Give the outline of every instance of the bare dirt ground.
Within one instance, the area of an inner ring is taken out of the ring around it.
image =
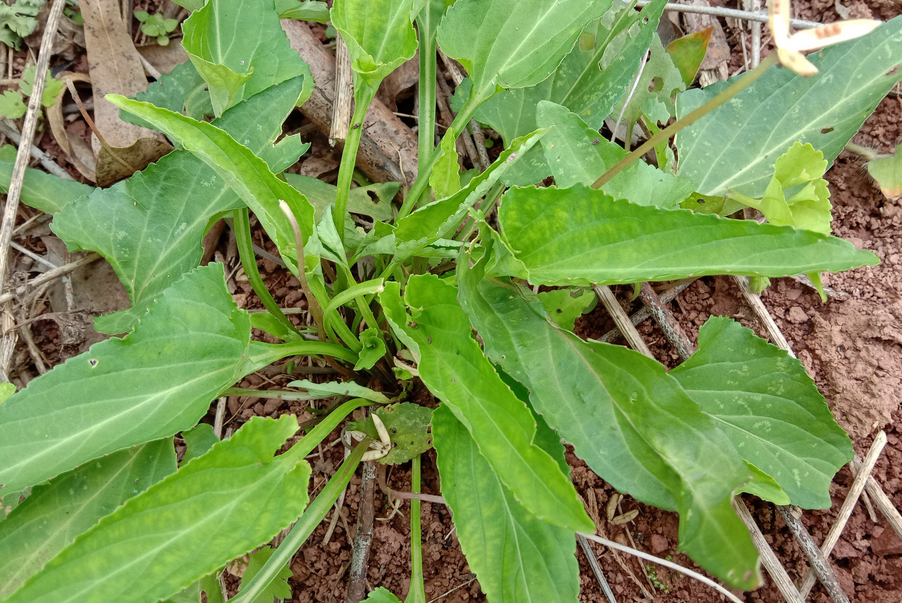
[[[882,265],[824,277],[826,285],[848,296],[822,303],[815,291],[792,279],[775,280],[762,299],[854,442],[857,452],[864,455],[876,430],[885,429],[889,443],[873,474],[898,508],[902,506],[902,224],[901,202],[887,200],[870,180],[857,157],[845,152],[827,174],[834,207],[834,232],[860,247],[876,252]],[[902,600],[902,544],[882,518],[875,524],[859,504],[831,558],[844,589],[855,602],[896,603]],[[360,477],[353,479],[333,532],[325,538],[334,509],[293,560],[291,584],[297,603],[332,603],[344,600],[353,531],[357,517]],[[426,600],[447,603],[485,600],[461,552],[447,507],[425,502],[422,514]],[[371,589],[382,585],[404,599],[410,576],[409,505],[402,505],[395,513],[387,497],[377,490],[375,532],[367,582]],[[721,597],[707,587],[668,570],[627,559],[628,571],[599,546],[600,564],[619,602],[642,600],[638,580],[662,603],[722,601]],[[670,305],[676,317],[693,340],[709,315],[731,316],[765,336],[731,280],[717,277],[697,280]],[[693,568],[693,562],[677,552],[677,516],[625,499],[620,504],[623,511],[639,509],[639,516],[626,526],[603,525],[608,536]],[[804,575],[809,566],[779,515],[769,506],[749,500],[754,514],[772,548],[794,579]],[[884,100],[853,141],[887,154],[902,138],[902,99],[896,96]],[[298,414],[300,421],[310,417],[301,403],[232,397],[228,400],[227,427],[235,428],[254,415]],[[604,508],[615,491],[570,453],[573,482],[591,510],[604,518]],[[832,485],[833,509],[805,513],[802,520],[819,543],[830,527],[853,478],[847,467],[839,472]],[[270,260],[262,260],[260,266],[277,301],[286,306],[298,306],[301,297],[296,280]],[[68,357],[57,323],[45,319],[33,325],[36,342],[51,366]],[[330,445],[338,437],[335,432],[312,458],[314,491],[321,487],[342,461],[343,447]],[[902,12],[899,0],[847,1],[852,17],[892,18]],[[314,133],[314,155],[296,169],[333,179],[338,163]],[[839,20],[833,0],[795,2],[794,17],[825,22]],[[657,358],[672,367],[679,357],[650,319],[639,328]],[[600,307],[578,321],[577,332],[584,337],[599,337],[614,325]],[[270,370],[246,377],[240,387],[276,388],[297,377]],[[605,600],[581,550],[581,601],[593,602]],[[438,494],[440,487],[433,454],[424,459],[424,492]],[[260,306],[248,283],[233,279],[235,300],[243,307]],[[731,51],[731,74],[743,64],[739,32],[725,27]],[[771,583],[745,596],[747,601],[775,603],[782,598]],[[37,144],[78,177],[48,132]],[[389,484],[397,490],[410,490],[410,469],[401,466],[389,474]],[[216,251],[226,258],[234,256],[233,243],[223,236]],[[27,246],[43,254],[47,245],[38,237],[30,238]],[[829,600],[819,584],[809,599],[822,603]],[[83,54],[75,58],[72,70],[87,71]],[[273,245],[259,236],[257,243],[274,252]],[[434,404],[426,392],[420,392],[425,403]],[[25,55],[17,54],[19,71]],[[228,578],[234,590],[238,578]]]

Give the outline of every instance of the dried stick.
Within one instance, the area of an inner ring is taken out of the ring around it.
[[[336,67],[334,100],[332,108],[332,121],[329,136],[329,146],[334,146],[336,142],[346,140],[350,126],[353,97],[352,72],[348,48],[341,35],[336,34]]]
[[[226,408],[227,397],[223,396],[218,399],[217,407],[214,422],[213,429],[214,433],[218,439],[222,440],[222,433],[224,416]]]
[[[617,603],[608,583],[603,574],[594,552],[585,536],[581,534],[577,533],[577,537],[583,551],[586,556],[590,566],[603,592],[610,603]]]
[[[753,541],[761,556],[762,563],[783,597],[786,599],[787,603],[804,603],[804,599],[797,590],[793,582],[775,555],[741,497],[736,496],[732,502],[734,510],[749,530]]]
[[[778,327],[758,294],[751,291],[748,277],[742,276],[733,276],[734,280],[739,286],[745,300],[753,310],[760,321],[767,331],[770,338],[775,345],[786,351],[793,357],[795,356],[787,341]]]
[[[374,462],[366,462],[363,468],[361,488],[361,496],[358,511],[358,519],[354,539],[353,549],[349,572],[349,584],[345,603],[360,603],[365,594],[367,566],[373,535],[373,524],[374,514],[373,501],[375,486],[375,469]]]
[[[840,587],[838,580],[829,563],[818,548],[812,537],[799,518],[794,517],[792,507],[788,505],[775,505],[809,561],[817,576],[824,586],[832,600],[836,603],[849,603],[849,599]]]
[[[650,284],[646,282],[641,284],[640,297],[664,333],[665,337],[677,351],[682,360],[688,359],[695,351],[694,345],[671,312],[665,306]]]
[[[98,254],[90,253],[79,259],[44,273],[23,285],[18,287],[13,291],[9,291],[0,295],[0,303],[4,303],[13,299],[17,296],[26,294],[28,291],[40,286],[51,281],[66,275],[83,266],[91,263],[101,258]]]
[[[720,17],[725,17],[763,23],[768,22],[768,17],[767,13],[757,13],[734,9],[718,7],[696,6],[668,3],[663,10],[666,12],[678,12],[704,14]],[[812,29],[821,26],[821,23],[797,19],[790,19],[791,26],[796,29]],[[643,7],[650,3],[652,0],[638,0],[637,7]]]
[[[653,359],[653,354],[644,342],[629,317],[622,308],[611,290],[608,286],[595,286],[594,289],[601,302],[605,307],[632,348]]]
[[[32,143],[30,150],[31,156],[41,164],[45,169],[49,173],[66,180],[75,180],[72,176],[62,168],[40,149]],[[7,120],[0,120],[0,132],[8,137],[17,145],[21,145],[21,135],[11,122]]]
[[[883,516],[885,517],[899,537],[902,541],[902,516],[885,493],[873,476],[869,476],[866,481],[866,490]],[[852,470],[857,473],[861,469],[862,463],[860,459],[856,455],[851,464]]]
[[[53,42],[66,0],[54,0],[43,35],[32,90],[25,119],[21,138],[14,165],[4,213],[0,225],[0,283],[5,283],[8,277],[9,261],[9,245],[11,241],[19,206],[24,177],[41,108],[41,103]],[[0,316],[0,326],[4,332],[0,348],[0,380],[6,382],[17,338],[15,331],[5,332],[15,323],[11,306],[7,305]]]
[[[469,132],[464,128],[462,132],[456,132],[458,137],[463,143],[467,153],[474,167],[480,170],[481,160]],[[442,74],[438,72],[437,79],[439,87],[442,92],[443,98],[437,98],[440,107],[442,107],[442,103],[447,103],[453,94],[444,78]],[[452,121],[457,114],[450,110],[450,107],[447,112],[452,116]]]
[[[731,601],[738,603],[744,603],[738,598],[725,588],[707,577],[693,571],[677,564],[626,546],[620,544],[610,540],[593,535],[577,532],[577,534],[603,545],[609,548],[618,550],[655,563],[681,573],[697,580],[711,587]]]
[[[397,491],[388,486],[385,480],[385,465],[380,465],[377,475],[377,483],[381,491],[388,497],[393,498],[407,500],[418,500],[438,504],[447,504],[443,496],[432,495],[421,493]]]
[[[840,537],[864,489],[866,482],[887,442],[886,434],[882,431],[876,436],[866,456],[861,469],[855,479],[839,511],[836,519],[820,548],[821,552],[825,558],[829,556]],[[800,588],[800,593],[803,599],[807,597],[816,580],[815,572],[810,568]]]
[[[682,283],[665,291],[659,296],[662,304],[668,303],[674,300],[678,295],[692,284],[694,280]],[[645,306],[630,316],[630,322],[635,326],[637,326],[652,316],[651,311],[647,306]],[[616,327],[603,335],[598,341],[609,343],[622,335],[620,328]]]

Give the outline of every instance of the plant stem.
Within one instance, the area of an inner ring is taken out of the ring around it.
[[[255,576],[248,582],[237,596],[231,599],[231,603],[249,603],[257,599],[276,577],[280,570],[285,567],[326,515],[347,486],[369,445],[372,440],[366,437],[355,449],[320,493],[310,504],[269,559]],[[308,439],[305,438],[295,446],[300,445]]]
[[[255,363],[266,359],[265,365],[289,356],[320,355],[344,360],[353,364],[357,362],[357,354],[347,348],[329,342],[313,341],[303,341],[279,344],[272,344],[261,342],[252,342],[259,351],[247,360]],[[353,377],[353,373],[349,371],[340,365],[332,365],[346,376]]]
[[[249,210],[244,208],[233,210],[233,231],[236,236],[236,241],[239,252],[239,257],[247,277],[253,289],[269,312],[292,331],[298,331],[278,305],[268,290],[258,269],[254,252],[249,220]]]
[[[426,5],[416,20],[420,40],[419,57],[419,66],[420,70],[418,92],[418,175],[426,168],[426,158],[433,154],[434,148],[436,105],[436,72],[437,68],[436,47],[436,37],[428,23],[430,7]]]
[[[777,52],[772,52],[755,68],[748,72],[741,78],[704,104],[651,137],[642,145],[618,162],[593,183],[592,188],[599,189],[624,169],[658,144],[669,139],[683,129],[691,125],[735,96],[765,73],[777,60]]]
[[[308,311],[314,319],[317,328],[320,341],[325,341],[325,335],[323,313],[318,301],[310,289],[306,276],[306,267],[303,235],[297,220],[292,210],[285,201],[280,200],[280,208],[290,222],[293,230],[295,241],[297,258],[296,259],[299,282],[308,304]]]
[[[428,159],[419,161],[418,176],[407,195],[399,211],[396,222],[407,216],[410,212],[427,187],[431,173],[441,154],[439,149],[432,149],[428,155]],[[445,136],[456,135],[462,132],[479,107],[486,101],[494,95],[494,91],[482,96],[475,96],[472,89],[471,94],[461,111],[454,119],[451,125],[446,132]]]
[[[344,244],[344,217],[347,210],[347,203],[354,170],[356,166],[356,159],[363,128],[363,123],[367,110],[375,95],[378,87],[371,87],[354,74],[354,94],[355,106],[351,121],[351,125],[344,145],[337,184],[337,193],[335,205],[333,209],[333,219],[340,239]]]
[[[411,578],[409,590],[405,603],[426,603],[423,574],[421,520],[421,501],[417,499],[411,499]],[[421,455],[416,455],[412,460],[412,483],[411,488],[413,493],[419,493],[421,489]]]

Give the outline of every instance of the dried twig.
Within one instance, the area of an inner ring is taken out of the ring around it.
[[[830,566],[829,562],[822,554],[805,526],[793,513],[793,508],[788,505],[775,505],[782,516],[786,524],[795,537],[801,548],[832,600],[836,603],[849,603],[849,599],[842,590],[835,574]]]
[[[603,574],[594,552],[591,547],[587,539],[584,535],[578,533],[577,538],[603,592],[610,603],[617,603],[608,583]]]
[[[418,500],[438,504],[447,504],[443,496],[432,495],[421,493],[397,491],[388,486],[385,479],[385,469],[383,464],[377,472],[377,483],[381,491],[388,497],[393,498],[407,500]]]
[[[609,548],[618,550],[655,563],[681,573],[697,580],[713,588],[733,602],[738,603],[743,603],[742,601],[725,588],[712,580],[704,576],[689,569],[672,562],[654,556],[598,536],[576,532],[590,540],[597,542]]]
[[[66,180],[75,180],[72,176],[62,168],[40,149],[32,143],[30,150],[31,156],[41,164],[47,172]],[[0,120],[0,132],[8,137],[18,146],[21,142],[21,135],[12,123],[7,120]]]
[[[653,358],[652,354],[628,316],[623,310],[609,286],[595,286],[594,289],[599,299],[605,307],[613,319],[631,347],[635,350],[640,352],[648,357]]]
[[[6,283],[9,265],[9,255],[8,251],[18,212],[24,177],[41,108],[41,103],[53,42],[66,0],[54,0],[43,35],[31,94],[23,127],[22,135],[13,170],[4,213],[0,227],[0,283]],[[4,333],[0,348],[0,380],[8,382],[8,374],[17,338],[14,331]],[[14,324],[11,305],[7,305],[0,317],[0,326],[5,331]]]
[[[768,16],[766,12],[756,13],[741,10],[718,7],[698,6],[693,6],[669,3],[664,8],[664,12],[678,12],[704,14],[720,17],[725,17],[763,23],[768,22]],[[790,19],[791,26],[796,29],[812,29],[821,26],[821,23],[796,19]],[[637,7],[643,7],[650,3],[652,0],[638,0]]]
[[[791,356],[795,357],[787,341],[778,327],[758,294],[751,291],[748,277],[742,276],[734,276],[734,280],[739,286],[745,300],[749,305],[767,331],[773,344],[788,352]]]
[[[659,295],[662,304],[666,304],[674,300],[678,295],[692,284],[693,280],[681,283],[665,291]],[[651,311],[647,305],[630,316],[630,323],[637,326],[652,316]],[[617,327],[604,334],[598,341],[609,343],[622,335],[620,328]]]
[[[491,165],[491,161],[486,150],[484,133],[478,123],[475,119],[471,119],[469,125],[473,138],[475,150],[478,157],[478,161],[471,157],[475,167],[481,171],[485,170]],[[443,52],[439,50],[439,55],[448,72],[455,84],[455,86],[459,86],[463,80],[463,75],[452,60]],[[459,133],[460,134],[467,135],[467,132]]]
[[[355,532],[352,556],[349,571],[349,584],[345,603],[360,603],[365,594],[367,566],[372,542],[374,512],[373,501],[375,486],[375,467],[373,462],[368,462],[364,464],[360,489],[361,495],[358,510],[357,527]]]
[[[825,558],[829,556],[840,537],[848,520],[851,516],[855,506],[864,489],[867,480],[887,442],[886,434],[881,430],[875,438],[860,470],[854,481],[839,511],[836,519],[820,548],[821,552]],[[800,588],[800,595],[804,601],[817,579],[813,570],[810,568]]]
[[[334,146],[336,142],[346,140],[350,126],[353,98],[352,72],[349,53],[347,46],[340,34],[336,34],[336,66],[334,100],[332,108],[332,120],[329,137],[330,146]]]
[[[649,283],[642,283],[640,291],[640,297],[664,333],[666,338],[677,351],[682,360],[688,359],[695,352],[695,347],[672,313],[665,307],[663,302]]]
[[[869,476],[866,481],[866,490],[881,513],[885,517],[902,541],[902,516],[885,493],[873,476]],[[857,473],[861,469],[862,463],[860,459],[856,455],[851,464],[852,470]]]
[[[55,279],[70,273],[82,266],[89,264],[101,258],[98,254],[90,253],[79,259],[54,269],[48,271],[42,274],[23,285],[18,287],[13,291],[9,291],[0,295],[0,303],[8,302],[18,296],[23,295],[36,288]]]
[[[804,599],[799,593],[791,579],[775,555],[741,497],[735,497],[732,502],[734,510],[749,530],[753,541],[761,556],[762,563],[783,597],[786,599],[787,603],[804,603]]]

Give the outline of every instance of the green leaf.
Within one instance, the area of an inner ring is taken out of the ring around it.
[[[78,536],[91,528],[102,518],[110,514],[118,507],[164,477],[176,471],[176,456],[171,437],[126,449],[85,464],[54,479],[51,483],[37,486],[29,497],[10,514],[9,518],[0,524],[0,599],[8,597]]]
[[[204,6],[205,0],[173,0],[174,3],[190,11],[196,11]]]
[[[478,105],[492,97],[500,89],[523,88],[536,85],[550,76],[571,49],[586,23],[601,16],[612,6],[609,0],[588,2],[581,0],[533,0],[526,2],[515,0],[462,0],[449,7],[438,31],[438,43],[445,53],[461,62],[466,69],[473,84],[468,101]]]
[[[572,331],[574,327],[575,320],[585,312],[590,305],[594,305],[597,299],[593,291],[586,289],[580,290],[558,289],[550,291],[539,293],[538,296],[549,315],[561,328]]]
[[[12,90],[6,90],[0,97],[0,116],[10,119],[18,119],[25,115],[27,108],[20,93]]]
[[[703,60],[704,60],[713,30],[713,26],[706,29],[688,34],[669,43],[666,50],[673,63],[679,70],[686,88],[691,86]]]
[[[85,195],[91,194],[95,188],[73,180],[65,180],[37,169],[26,168],[25,176],[22,187],[21,200],[26,205],[50,214],[55,214],[68,204]],[[16,153],[16,149],[10,145],[4,145],[0,151],[0,192],[7,193],[9,189]]]
[[[436,199],[441,199],[452,196],[461,189],[459,158],[456,149],[457,134],[452,130],[442,138],[439,157],[429,179],[429,184],[433,189]]]
[[[111,264],[128,292],[134,308],[95,319],[97,330],[113,334],[129,331],[155,297],[185,273],[199,265],[202,255],[202,239],[211,218],[219,213],[244,206],[242,201],[210,167],[188,152],[176,150],[129,179],[106,189],[98,189],[85,199],[67,207],[54,217],[53,230],[73,250],[90,250],[101,254]],[[272,142],[282,134],[282,122],[295,106],[303,85],[298,79],[272,88],[238,105],[214,123],[255,153],[263,154],[268,147],[271,153],[293,142],[289,137],[273,147]],[[288,162],[273,163],[272,169],[280,171],[296,161],[296,156]],[[97,228],[97,224],[107,224],[105,228]]]
[[[640,61],[648,48],[667,0],[656,0],[637,12],[627,5],[612,15],[609,11],[604,18],[592,21],[582,30],[581,39],[592,38],[592,46],[576,44],[550,77],[529,88],[502,91],[485,103],[476,113],[476,118],[499,132],[506,143],[537,128],[536,109],[540,101],[547,100],[563,105],[578,115],[594,129],[600,128],[616,102],[625,92],[626,87],[634,77]],[[536,183],[551,174],[543,155],[539,149],[533,149],[505,179],[508,183],[524,185]]]
[[[171,111],[116,95],[108,95],[108,101],[140,117],[181,144],[186,149],[212,168],[241,198],[254,213],[276,245],[289,270],[297,274],[297,253],[295,248],[294,233],[288,218],[280,208],[280,201],[285,201],[297,218],[304,237],[309,237],[313,231],[313,207],[305,197],[285,182],[275,176],[266,162],[233,138],[225,131],[205,122],[201,122]]]
[[[204,454],[220,441],[218,437],[214,434],[212,425],[201,423],[188,430],[181,433],[186,445],[186,450],[182,462],[184,464],[191,460]]]
[[[222,588],[217,577],[216,571],[201,578],[187,587],[177,594],[170,596],[166,603],[224,603],[222,592]],[[205,595],[206,599],[201,598]]]
[[[348,48],[352,68],[355,74],[355,89],[359,87],[356,77],[375,90],[381,81],[405,61],[413,58],[417,48],[417,37],[411,21],[412,0],[336,0],[332,6],[331,19],[334,26],[340,33]]]
[[[811,55],[809,59],[820,71],[810,78],[803,78],[786,69],[772,68],[751,86],[723,105],[677,135],[676,142],[680,159],[680,175],[698,183],[698,192],[709,195],[724,194],[730,189],[751,197],[762,196],[770,180],[774,161],[796,141],[813,144],[830,165],[888,91],[902,79],[902,70],[896,68],[902,60],[902,17],[896,17],[869,34],[845,43],[833,45]],[[732,82],[725,82],[680,94],[678,101],[678,115],[683,116],[704,103]]]
[[[330,18],[329,8],[326,2],[311,0],[297,1],[299,0],[276,0],[276,9],[279,14],[280,19],[294,19],[320,23],[327,23]]]
[[[749,589],[760,583],[756,551],[745,527],[729,506],[734,487],[748,481],[749,471],[715,421],[706,416],[659,363],[627,348],[585,341],[559,327],[547,317],[540,301],[529,290],[498,285],[481,278],[484,259],[471,269],[464,255],[457,264],[461,303],[485,343],[486,354],[528,389],[532,405],[596,473],[619,491],[628,493],[644,503],[680,512],[680,549],[721,579],[735,587]]]
[[[209,0],[206,5],[194,12],[183,24],[184,37],[182,43],[196,69],[208,84],[215,114],[219,115],[242,99],[246,99],[270,87],[303,75],[305,86],[297,105],[302,104],[312,92],[313,82],[308,66],[290,46],[283,30],[272,0],[250,3],[239,0]]]
[[[831,507],[830,484],[837,471],[853,458],[851,440],[836,422],[823,398],[799,361],[728,318],[712,317],[700,328],[698,352],[670,372],[704,411],[715,419],[744,459],[772,477],[789,496],[793,504],[806,508],[824,509]]]
[[[381,407],[375,410],[388,432],[392,444],[392,448],[388,455],[378,460],[384,464],[402,464],[427,451],[432,447],[433,439],[429,429],[433,414],[432,409],[412,403],[401,403]],[[366,433],[370,437],[378,441],[379,435],[372,418],[368,417],[365,421],[353,421],[348,424],[349,428]]]
[[[34,381],[0,406],[0,483],[14,492],[60,474],[101,455],[188,429],[202,417],[216,394],[256,368],[255,361],[247,357],[259,344],[250,343],[250,322],[246,311],[239,310],[226,289],[222,264],[212,264],[193,271],[164,292],[131,334],[121,339],[111,339],[93,345],[88,352],[71,359]]]
[[[136,95],[136,100],[150,103],[191,117],[200,120],[209,115],[213,115],[213,107],[206,83],[197,70],[192,62],[188,61],[176,66],[170,73],[162,74],[160,79],[148,85],[147,90]],[[120,118],[127,122],[147,127],[146,123],[126,112],[120,111]]]
[[[290,600],[292,595],[290,586],[287,581],[292,575],[289,560],[279,571],[275,578],[249,603],[271,603],[275,600]],[[242,581],[238,588],[238,592],[242,591],[242,586],[247,583],[255,576],[274,553],[274,548],[265,545],[250,555],[248,564],[242,577]]]
[[[456,288],[432,275],[411,277],[404,297],[413,315],[397,315],[399,288],[397,283],[390,282],[381,296],[386,314],[391,313],[392,328],[415,341],[418,347],[420,377],[433,394],[443,401],[466,426],[480,446],[480,450],[501,480],[517,497],[520,502],[540,519],[568,528],[586,531],[594,528],[577,497],[572,485],[551,456],[533,443],[537,428],[529,410],[503,382],[470,334],[470,324],[456,299]]]
[[[274,454],[298,429],[296,417],[287,414],[278,420],[254,418],[232,436],[115,511],[63,551],[6,602],[104,603],[113,600],[123,603],[155,602],[181,591],[185,586],[271,538],[299,516],[308,502],[309,464],[290,452],[274,458]],[[225,526],[240,526],[240,529],[221,529]]]
[[[16,386],[12,383],[7,382],[3,383],[0,383],[0,404],[4,403],[6,400],[16,393]]]
[[[390,221],[394,216],[391,204],[400,187],[400,183],[394,182],[372,184],[351,189],[348,201],[348,211],[354,213],[365,215],[379,221]],[[324,210],[335,202],[337,191],[336,186],[311,177],[286,172],[283,174],[287,182],[307,197],[314,206],[315,210],[315,218],[318,223],[321,218]]]
[[[640,116],[644,115],[654,124],[667,121],[675,112],[672,97],[686,88],[681,73],[674,65],[669,55],[664,49],[658,36],[654,34],[649,50],[649,57],[626,107],[621,123],[627,126],[626,132],[630,132]],[[624,96],[613,110],[613,115],[620,115],[628,96]],[[632,80],[630,87],[636,81]]]
[[[364,601],[366,603],[401,603],[401,601],[392,593],[383,587],[379,587],[369,593],[367,597]]]
[[[338,382],[314,383],[308,380],[298,380],[287,383],[288,387],[293,387],[305,390],[314,395],[318,395],[324,398],[336,396],[347,396],[357,398],[363,398],[381,404],[387,404],[392,401],[381,393],[357,384],[353,382]]]
[[[545,155],[558,188],[566,188],[576,184],[591,185],[611,167],[628,154],[622,147],[604,139],[598,131],[589,127],[579,117],[562,106],[543,100],[538,106],[537,121],[541,127],[551,128],[542,141]],[[615,198],[628,200],[639,205],[654,205],[667,209],[675,206],[693,192],[695,186],[691,181],[671,175],[643,161],[636,161],[606,183],[603,190]]]
[[[569,189],[535,188],[513,189],[505,194],[499,214],[502,231],[517,259],[525,263],[532,284],[569,285],[607,284],[670,280],[688,277],[721,274],[760,275],[776,277],[823,270],[837,272],[863,265],[876,265],[877,259],[872,253],[856,249],[847,241],[813,232],[743,220],[731,220],[680,209],[663,210],[614,199],[600,191],[575,186]]]
[[[48,69],[41,101],[44,107],[48,107],[54,104],[58,95],[65,87],[65,83],[53,77]],[[26,96],[31,97],[33,84],[36,71],[36,66],[32,65],[23,72],[19,87],[20,91]]]
[[[878,158],[868,162],[867,167],[869,175],[876,180],[882,191],[890,199],[902,196],[902,145],[898,145],[895,150],[893,156]]]
[[[453,196],[439,200],[424,206],[399,221],[395,227],[394,234],[397,245],[397,260],[403,260],[440,239],[453,236],[455,230],[478,200],[488,193],[516,163],[520,157],[526,155],[545,133],[541,130],[513,140],[508,148],[504,150],[488,169],[470,180],[468,184]]]
[[[771,184],[766,191],[759,209],[772,224],[789,225],[826,234],[830,233],[831,212],[830,195],[827,181],[822,178],[828,167],[822,152],[816,150],[809,144],[796,143],[776,161],[774,167],[775,173]],[[803,185],[803,189],[786,199],[787,190]]]
[[[386,348],[377,328],[369,328],[360,334],[359,339],[362,348],[359,352],[359,359],[353,368],[356,370],[368,370],[372,368],[378,360],[386,354]]]
[[[779,505],[787,505],[791,504],[791,499],[773,478],[762,471],[747,461],[746,465],[751,471],[752,475],[752,479],[737,490],[736,494],[744,492],[754,495],[763,500]]]
[[[542,521],[522,506],[515,495],[504,485],[480,452],[480,446],[447,405],[443,404],[434,413],[433,426],[443,495],[453,514],[458,537],[470,568],[475,571],[481,587],[490,601],[553,601],[557,603],[576,603],[579,592],[579,570],[575,552],[574,532]]]

